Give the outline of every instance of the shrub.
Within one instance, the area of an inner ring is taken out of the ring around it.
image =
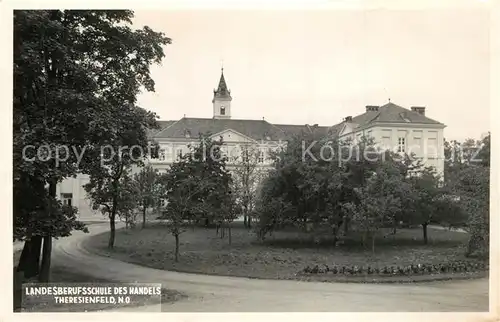
[[[352,266],[340,266],[336,265],[330,266],[324,264],[322,268],[317,265],[312,267],[308,266],[303,269],[299,274],[325,274],[327,273],[335,275],[380,275],[378,276],[391,275],[407,276],[414,275],[424,275],[449,273],[472,272],[486,270],[488,269],[488,263],[480,261],[476,262],[468,261],[452,261],[450,262],[435,264],[413,264],[406,266],[390,266],[376,267],[374,268],[370,266],[365,267],[356,265]]]

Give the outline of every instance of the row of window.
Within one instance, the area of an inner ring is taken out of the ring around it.
[[[161,161],[166,161],[166,159],[167,155],[165,150],[162,149],[159,151],[158,158]],[[264,163],[264,162],[266,159],[264,151],[260,151],[259,153],[258,160],[256,160],[260,163]],[[178,149],[176,155],[176,160],[180,160],[183,156],[183,151],[182,149]],[[222,151],[223,154],[227,154],[227,152]],[[270,154],[269,152],[268,155]]]

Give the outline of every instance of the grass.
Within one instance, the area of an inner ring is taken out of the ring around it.
[[[346,265],[371,266],[406,265],[422,263],[430,263],[435,264],[453,260],[467,260],[464,256],[464,245],[468,237],[466,233],[428,228],[429,245],[423,245],[421,229],[400,229],[396,235],[377,239],[375,253],[361,245],[359,236],[352,236],[340,246],[333,247],[330,239],[326,238],[313,241],[309,235],[293,230],[276,232],[264,242],[260,242],[252,232],[244,228],[241,223],[235,223],[232,232],[232,245],[228,245],[228,240],[216,236],[215,229],[199,228],[189,229],[180,236],[180,260],[177,264],[174,260],[174,239],[162,224],[149,224],[146,229],[137,228],[117,231],[114,251],[107,250],[108,233],[104,233],[86,241],[84,245],[88,250],[124,261],[158,269],[217,275],[242,276],[242,277],[287,279],[298,278],[295,274],[307,266],[322,265]]]
[[[31,303],[29,306],[24,304],[24,308],[18,300],[15,304],[15,312],[20,312],[22,308],[22,312],[77,312],[98,311],[111,309],[115,309],[121,307],[130,307],[135,305],[133,304],[70,304],[59,304],[48,302],[43,302]],[[66,270],[56,266],[51,268],[51,283],[82,283],[95,284],[99,286],[98,284],[112,284],[117,282],[114,282],[89,276],[76,272]],[[162,288],[162,294],[161,298],[163,311],[163,306],[186,297],[185,295],[177,291],[164,288]],[[18,262],[21,252],[17,250],[14,254],[14,263]],[[14,299],[20,299],[19,293],[14,293]],[[25,281],[27,284],[29,281]]]

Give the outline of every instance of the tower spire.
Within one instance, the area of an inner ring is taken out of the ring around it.
[[[217,89],[217,90],[214,91],[214,96],[217,97],[221,97],[230,98],[230,91],[227,87],[227,86],[223,72],[224,67],[221,67],[221,75]]]
[[[227,86],[224,75],[224,68],[221,64],[221,73],[219,83],[217,89],[214,89],[214,96],[212,102],[213,104],[214,118],[221,119],[231,119],[231,102],[232,100],[231,93]]]

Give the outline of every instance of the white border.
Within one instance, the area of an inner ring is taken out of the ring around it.
[[[103,321],[110,320],[135,321],[139,319],[157,320],[190,321],[199,320],[217,322],[239,320],[240,322],[272,319],[274,321],[331,321],[336,319],[358,321],[389,320],[410,322],[427,320],[446,321],[499,321],[499,300],[498,262],[499,238],[498,234],[499,220],[499,209],[498,192],[499,175],[498,166],[500,159],[497,138],[500,132],[497,128],[499,124],[500,108],[499,90],[500,86],[500,36],[499,30],[500,13],[498,2],[494,0],[416,0],[412,1],[392,0],[383,1],[339,0],[269,0],[247,1],[242,0],[224,1],[209,0],[159,1],[144,0],[138,1],[105,1],[101,0],[73,1],[0,1],[0,28],[2,36],[2,44],[0,64],[0,76],[2,80],[0,88],[1,110],[3,151],[0,166],[3,185],[0,192],[3,218],[1,251],[3,260],[1,285],[2,291],[0,321],[26,321],[34,319],[41,321]],[[387,10],[471,8],[476,6],[487,6],[491,8],[490,50],[491,66],[490,101],[492,138],[491,197],[491,228],[490,313],[223,313],[167,313],[163,314],[145,313],[101,313],[35,314],[12,313],[12,270],[12,250],[10,246],[12,233],[12,109],[12,9],[70,8],[79,9],[106,9],[115,8],[150,9],[161,7],[165,9],[290,9],[294,10],[315,9],[372,9]]]

